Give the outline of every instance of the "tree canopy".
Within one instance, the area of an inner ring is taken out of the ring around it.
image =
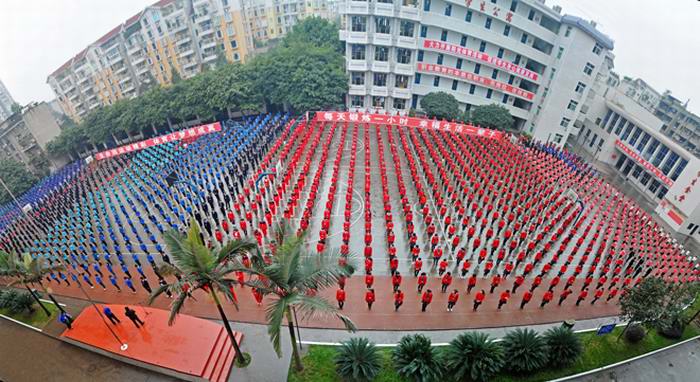
[[[453,95],[443,92],[431,92],[422,98],[420,102],[420,106],[429,118],[433,118],[449,120],[456,120],[460,118],[459,103]]]
[[[0,176],[9,190],[17,197],[18,197],[32,187],[33,185],[38,179],[35,175],[28,171],[24,164],[10,159],[6,159],[4,160],[0,160]],[[7,193],[4,187],[0,187],[0,203],[4,204],[12,200],[11,195]]]
[[[496,104],[490,104],[488,105],[482,105],[472,108],[470,117],[465,119],[475,125],[479,125],[483,127],[493,128],[499,130],[504,130],[512,128],[514,121],[507,108]]]

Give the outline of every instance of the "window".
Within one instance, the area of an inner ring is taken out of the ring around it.
[[[416,84],[420,84],[421,78],[421,73],[417,73],[415,74],[414,83]]]
[[[619,136],[624,126],[627,122],[626,118],[622,117],[619,122],[617,127],[614,134]],[[618,114],[615,114],[614,121],[617,120]]]
[[[670,178],[675,181],[684,169],[686,166],[689,160],[683,159],[681,161],[671,174]]]
[[[404,48],[398,48],[397,51],[397,62],[401,64],[410,64],[411,62],[411,50]]]
[[[393,102],[394,108],[398,110],[404,110],[406,107],[406,100],[404,99],[394,99]]]
[[[589,144],[589,147],[593,147],[594,144],[597,138],[597,134],[596,132],[593,136],[593,137]]]
[[[492,97],[492,93],[493,93],[492,89],[488,89],[487,91],[486,98],[489,99]]]
[[[572,27],[571,26],[567,26],[566,30],[565,31],[565,37],[569,37],[572,30]]]
[[[510,9],[511,12],[516,12],[518,3],[516,2],[518,1],[514,0],[511,2]]]
[[[385,97],[381,96],[374,96],[372,102],[373,105],[372,106],[376,108],[384,108],[385,106]]]
[[[563,136],[564,135],[559,134],[555,134],[553,141],[555,143],[561,143]]]
[[[633,124],[629,123],[626,128],[624,132],[621,136],[621,140],[626,140],[629,136],[634,126]]]
[[[479,74],[481,66],[482,65],[478,63],[476,64],[475,65],[474,72],[475,74]]]
[[[592,73],[594,69],[594,65],[593,65],[590,63],[586,63],[584,70],[583,70],[585,74],[590,76]]]
[[[418,105],[418,95],[414,94],[412,97],[411,106],[413,109],[416,109]]]
[[[666,160],[661,168],[661,170],[666,176],[670,172],[671,168],[675,165],[679,158],[680,158],[678,154],[672,151],[667,160]]]
[[[658,198],[661,199],[665,196],[668,191],[668,189],[664,186],[662,186],[659,191],[657,195]]]
[[[520,54],[516,54],[514,61],[514,64],[517,65],[519,64],[521,60],[521,56]]]
[[[366,21],[367,23],[366,17],[362,16],[352,16],[351,21],[351,30],[354,32],[366,32]]]
[[[646,172],[644,172],[640,181],[641,184],[645,186],[646,186],[651,178],[650,174]]]
[[[642,130],[638,127],[636,127],[636,128],[630,139],[630,145],[633,146],[635,145],[638,139],[641,134]]]
[[[451,16],[452,6],[451,4],[447,4],[444,11],[444,15],[449,16]]]
[[[468,10],[465,16],[465,21],[467,22],[471,22],[472,16],[472,11],[470,10]]]
[[[528,16],[528,20],[533,20],[535,16],[535,12],[532,8],[529,12]]]
[[[579,81],[575,89],[575,90],[577,93],[582,94],[584,91],[586,87],[586,85],[580,82]]]
[[[497,2],[497,0],[491,0],[491,3],[496,4]]]
[[[508,84],[511,85],[513,84],[514,80],[514,75],[510,75],[508,80]]]
[[[659,146],[660,142],[654,138],[652,138],[652,142],[651,143],[642,155],[645,160],[649,160],[651,156],[655,151],[658,146]]]
[[[557,55],[557,59],[561,59],[563,55],[564,49],[563,47],[559,47]]]
[[[354,85],[364,85],[365,83],[365,73],[363,72],[351,72],[351,83]]]
[[[573,100],[570,100],[569,105],[568,103],[567,109],[574,111],[575,111],[578,104],[578,102]]]
[[[648,133],[644,132],[642,138],[636,148],[641,153],[645,146],[649,140],[651,136]]]
[[[458,82],[457,80],[453,80],[452,85],[451,87],[453,91],[456,91],[458,88]]]
[[[603,47],[600,44],[596,43],[593,48],[592,52],[596,54],[596,55],[600,55],[602,51]]]
[[[497,79],[498,74],[498,70],[497,69],[493,69],[491,77],[493,79]]]
[[[662,144],[656,155],[654,157],[651,163],[655,166],[659,167],[659,165],[664,159],[665,158],[669,151],[668,147]]]
[[[638,179],[639,175],[641,175],[642,171],[642,170],[641,166],[637,165],[632,172],[632,177],[636,179]]]
[[[374,73],[374,80],[373,82],[374,86],[382,87],[386,87],[387,85],[387,74],[385,73]]]
[[[402,89],[404,89],[408,88],[409,81],[409,77],[405,75],[396,75],[395,78],[395,87]]]
[[[562,118],[561,123],[560,121],[560,126],[564,127],[568,127],[571,121],[569,118],[564,118],[566,117]]]
[[[487,17],[485,23],[485,27],[486,29],[490,29],[491,27],[492,19],[489,17]]]
[[[469,93],[473,95],[475,92],[475,86],[474,84],[470,84]]]
[[[415,23],[403,20],[402,19],[400,26],[400,36],[409,37],[414,37],[414,29]]]
[[[442,30],[441,37],[441,41],[447,41],[448,35],[448,31],[446,30]]]
[[[442,54],[438,54],[437,57],[437,63],[438,65],[442,65],[444,57],[444,55]]]
[[[375,61],[386,62],[388,61],[389,48],[384,46],[378,46],[376,47],[375,48],[375,58],[374,56]]]
[[[237,41],[235,40],[231,40],[230,43],[231,48],[233,49],[237,49]]]
[[[365,45],[352,45],[351,52],[351,58],[354,60],[364,60],[365,58]]]
[[[229,24],[228,26],[227,24],[227,35],[229,36],[233,36],[235,33],[233,26],[234,25]]]
[[[467,42],[467,38],[469,38],[465,35],[462,35],[460,42],[460,46],[465,47]]]
[[[486,46],[486,42],[484,41],[483,40],[480,44],[479,51],[481,52],[485,52]]]
[[[528,35],[525,33],[523,33],[521,37],[521,43],[527,43]]]
[[[656,190],[657,192],[659,185],[660,187],[660,182],[657,180],[653,180],[649,187],[649,191],[652,193],[656,193]]]
[[[504,94],[502,99],[502,103],[507,103],[508,101],[509,96],[506,94]]]
[[[359,95],[352,95],[351,98],[351,106],[357,108],[364,107],[364,97]]]
[[[456,67],[457,69],[461,69],[462,68],[463,60],[464,59],[458,58],[456,62]]]
[[[472,106],[471,104],[467,103],[465,106],[465,113],[469,113],[470,110]]]
[[[391,21],[388,17],[375,17],[375,20],[376,32],[382,34],[389,34],[391,33],[390,29],[390,25]]]
[[[433,85],[434,87],[438,87],[440,82],[440,78],[439,76],[435,76],[434,78]]]
[[[419,49],[417,56],[417,60],[418,62],[422,62],[423,60],[424,55],[424,51],[420,50]]]
[[[427,37],[427,26],[421,26],[420,35],[420,37],[424,38]]]
[[[509,36],[510,32],[510,25],[505,25],[503,33],[504,36]]]
[[[504,53],[504,49],[503,48],[499,48],[499,49],[497,53],[497,57],[499,58],[503,58]]]

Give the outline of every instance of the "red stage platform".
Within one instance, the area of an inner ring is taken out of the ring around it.
[[[139,330],[124,314],[124,305],[108,305],[120,320],[121,324],[113,325],[107,321],[123,342],[129,345],[125,351],[120,350],[120,345],[109,331],[95,309],[91,307],[86,308],[75,320],[72,330],[67,330],[62,333],[63,337],[134,360],[181,373],[214,381],[227,381],[235,355],[235,351],[223,326],[208,320],[186,315],[179,315],[172,327],[167,325],[169,311],[131,305],[146,326]],[[242,338],[242,333],[234,332],[239,345]],[[97,305],[101,312],[103,306]]]

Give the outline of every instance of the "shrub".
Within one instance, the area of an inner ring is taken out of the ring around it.
[[[641,325],[637,324],[630,324],[626,329],[625,333],[625,337],[627,341],[632,343],[636,343],[640,341],[644,338],[646,333],[644,329]]]
[[[685,327],[684,323],[682,318],[679,318],[669,325],[660,325],[658,332],[663,336],[672,339],[679,339],[682,337]]]
[[[550,363],[556,367],[564,367],[572,365],[578,359],[582,353],[583,347],[580,339],[569,327],[559,326],[547,330],[543,336],[549,350],[549,355]]]
[[[375,345],[366,338],[353,338],[348,341],[342,342],[335,359],[336,369],[339,375],[345,379],[351,381],[372,381],[378,374],[381,367],[381,358]]]
[[[504,337],[503,344],[508,368],[512,371],[518,373],[529,373],[540,369],[546,365],[548,361],[548,349],[545,340],[533,330],[529,329],[517,329],[510,332]]]
[[[13,304],[15,299],[16,299],[19,294],[16,290],[12,289],[7,289],[9,290],[6,290],[0,294],[0,308],[5,308],[9,309]]]
[[[500,371],[504,364],[504,358],[503,349],[500,344],[492,341],[487,334],[474,332],[469,332],[461,334],[451,341],[444,353],[444,357],[446,372],[456,380],[486,381],[490,380]]]
[[[431,341],[423,335],[419,334],[417,335],[409,335],[402,337],[392,354],[392,360],[397,371],[400,376],[407,380],[411,379],[420,382],[430,382],[439,380],[443,376],[442,368],[442,364],[437,350],[431,346]]]
[[[9,311],[13,314],[17,314],[24,311],[28,312],[29,314],[33,313],[35,309],[33,307],[35,302],[33,297],[27,292],[19,293],[8,307]]]

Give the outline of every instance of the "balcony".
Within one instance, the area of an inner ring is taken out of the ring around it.
[[[397,42],[394,44],[398,47],[410,49],[417,49],[417,42],[416,38],[412,37],[401,36],[397,36],[395,41]]]
[[[132,59],[132,65],[136,66],[145,61],[146,58],[145,55],[140,55]]]
[[[210,28],[200,30],[200,32],[199,36],[203,38],[204,37],[208,36],[214,33],[215,31],[213,27],[208,27]]]
[[[391,92],[391,96],[395,98],[407,99],[411,98],[411,91],[409,88],[403,89],[405,88],[400,88],[394,87]]]
[[[181,64],[183,69],[187,70],[188,69],[197,65],[197,61],[195,60],[190,60],[188,61],[183,61]]]
[[[90,109],[88,110],[92,110],[100,106],[100,102],[93,102],[95,103],[91,103],[88,108]]]
[[[216,53],[214,53],[204,56],[202,62],[205,63],[210,62],[214,60],[218,57]]]
[[[69,95],[68,99],[72,102],[78,98],[78,94],[79,93],[75,92],[71,95]]]
[[[349,43],[356,44],[368,44],[369,42],[368,32],[354,32],[348,31],[350,32],[345,32],[347,33],[347,37],[346,41]]]
[[[118,63],[123,60],[123,59],[120,53],[119,55],[117,55],[108,59],[110,65],[114,65],[114,64]]]
[[[131,80],[131,78],[132,77],[128,76],[123,78],[118,82],[119,84],[120,85],[121,85]]]
[[[200,42],[200,46],[202,50],[205,50],[209,48],[215,47],[217,43],[214,39],[207,39],[209,40],[204,40]]]
[[[366,95],[367,93],[367,89],[366,85],[354,85],[350,84],[348,93],[351,95]]]
[[[369,10],[369,2],[367,1],[348,1],[346,5],[348,14],[364,14],[366,15],[370,13]]]
[[[147,72],[149,72],[149,68],[148,65],[143,65],[140,67],[138,67],[136,72],[139,76],[146,73]]]
[[[129,85],[127,88],[122,91],[125,94],[129,93],[134,91],[135,89],[133,85]]]
[[[381,72],[386,73],[390,72],[390,66],[389,62],[377,61],[373,61],[371,68],[372,72]]]
[[[372,86],[370,90],[370,95],[375,96],[380,96],[387,97],[389,94],[388,88],[384,87]]]
[[[188,50],[180,51],[182,52],[178,53],[178,57],[181,58],[187,57],[193,54],[194,54],[194,50],[191,48],[186,49]]]
[[[187,25],[186,23],[181,23],[179,24],[171,25],[169,30],[170,30],[171,33],[177,33],[181,31],[186,30],[188,26]]]
[[[83,84],[91,78],[87,76],[85,76],[80,78],[79,78],[77,83],[79,84],[77,85],[81,85]]]
[[[414,74],[414,68],[413,64],[404,64],[396,63],[393,68],[395,73],[398,74],[404,75],[408,75],[410,76]]]
[[[129,47],[127,51],[128,55],[133,55],[141,51],[142,47],[138,45],[135,44],[130,47]]]
[[[127,70],[127,69],[126,65],[122,65],[122,66],[118,68],[115,70],[114,71],[115,74],[121,74],[126,72]]]
[[[374,8],[374,14],[377,16],[381,16],[394,17],[394,7],[393,3],[375,3]]]
[[[211,19],[211,14],[207,13],[204,14],[196,15],[194,20],[196,24],[199,24],[203,22],[210,21]]]
[[[347,70],[350,71],[367,71],[368,69],[368,64],[366,60],[349,60],[347,63]]]
[[[420,20],[420,16],[419,11],[417,7],[405,6],[401,6],[398,14],[399,18],[411,20],[418,21]]]
[[[187,37],[177,40],[176,45],[176,46],[180,47],[179,46],[190,42],[191,40],[191,39],[188,35]]]
[[[372,39],[372,43],[375,45],[379,45],[390,46],[392,45],[392,38],[391,34],[377,33],[373,33]]]

